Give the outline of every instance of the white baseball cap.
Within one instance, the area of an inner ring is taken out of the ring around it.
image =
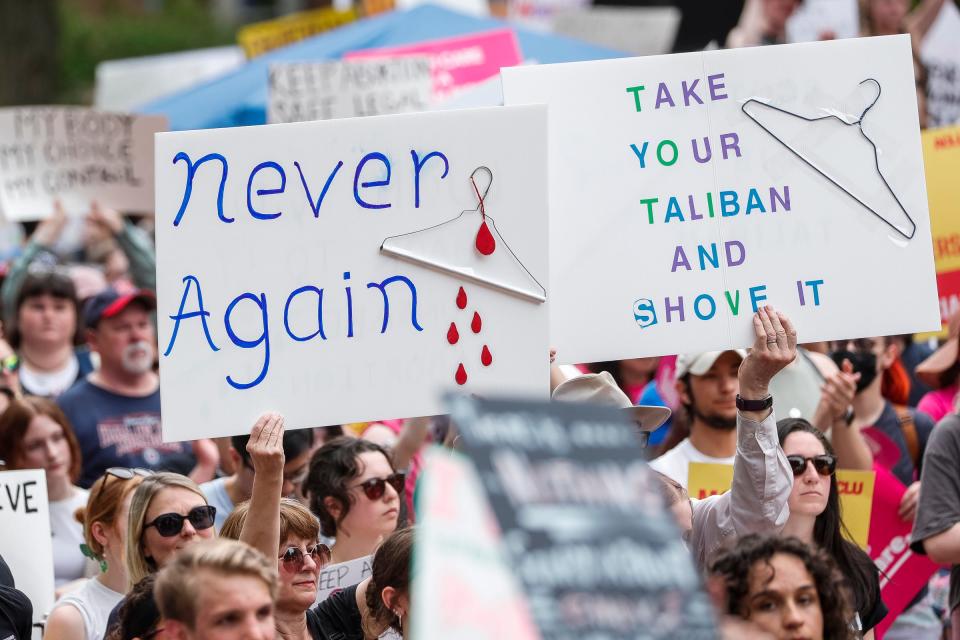
[[[675,377],[678,379],[689,373],[693,375],[700,376],[706,374],[720,356],[728,352],[733,352],[740,356],[741,360],[747,358],[747,353],[745,349],[730,349],[732,350],[706,352],[687,354],[682,354],[677,357],[675,368]]]

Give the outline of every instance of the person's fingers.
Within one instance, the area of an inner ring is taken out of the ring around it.
[[[845,357],[841,364],[841,370],[848,375],[852,375],[854,372],[852,363],[847,359]]]
[[[758,312],[762,325],[763,330],[765,337],[764,342],[769,350],[777,341],[777,336],[770,317],[771,314],[768,311],[768,307],[762,307]]]
[[[776,315],[785,333],[787,341],[787,347],[792,351],[796,349],[798,343],[796,330],[793,324],[787,315],[777,310]]]
[[[754,350],[762,349],[766,344],[766,334],[760,316],[760,311],[759,311],[753,315],[753,322],[755,337]]]

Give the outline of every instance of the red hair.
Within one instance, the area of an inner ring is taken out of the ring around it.
[[[897,357],[890,367],[883,372],[881,387],[881,395],[895,405],[908,405],[911,382],[909,376],[899,357]]]

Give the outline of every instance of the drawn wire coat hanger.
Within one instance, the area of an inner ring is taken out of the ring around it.
[[[517,256],[504,239],[497,228],[494,219],[485,213],[484,202],[491,187],[493,179],[492,171],[487,166],[479,166],[471,173],[470,179],[479,202],[476,208],[463,211],[454,218],[423,229],[388,237],[381,243],[380,251],[385,255],[404,260],[470,281],[488,286],[540,304],[546,301],[546,290]],[[445,260],[403,247],[397,241],[401,239],[434,230],[457,222],[465,215],[480,213],[483,221],[491,225],[496,235],[497,242],[504,247],[512,258],[523,270],[536,287],[526,287],[493,277],[476,274],[471,268],[450,264]],[[485,171],[489,176],[489,181],[481,195],[474,178],[479,171]]]
[[[875,83],[877,90],[877,94],[873,101],[865,108],[858,119],[853,122],[848,122],[834,114],[810,118],[753,98],[747,100],[741,105],[741,110],[763,130],[821,175],[832,183],[860,204],[889,227],[908,240],[912,239],[916,232],[917,225],[891,187],[880,168],[877,147],[873,141],[863,130],[863,119],[879,100],[882,90],[880,83],[875,79],[869,78],[859,82],[860,86],[869,82]],[[900,209],[907,219],[912,228],[909,235],[892,223],[846,188],[837,180],[826,173],[762,124],[747,109],[747,105],[753,102],[759,104],[769,109],[809,122],[815,122],[825,120],[834,119],[846,126],[857,126],[862,137],[870,144],[873,151],[876,170],[888,193],[893,197]]]

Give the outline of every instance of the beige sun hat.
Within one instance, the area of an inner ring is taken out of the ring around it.
[[[584,374],[568,379],[557,386],[552,395],[553,400],[563,402],[575,402],[600,405],[628,410],[633,420],[638,423],[642,431],[653,431],[665,422],[671,415],[670,409],[666,407],[641,405],[634,405],[627,396],[617,385],[609,372],[605,371],[597,374]]]

